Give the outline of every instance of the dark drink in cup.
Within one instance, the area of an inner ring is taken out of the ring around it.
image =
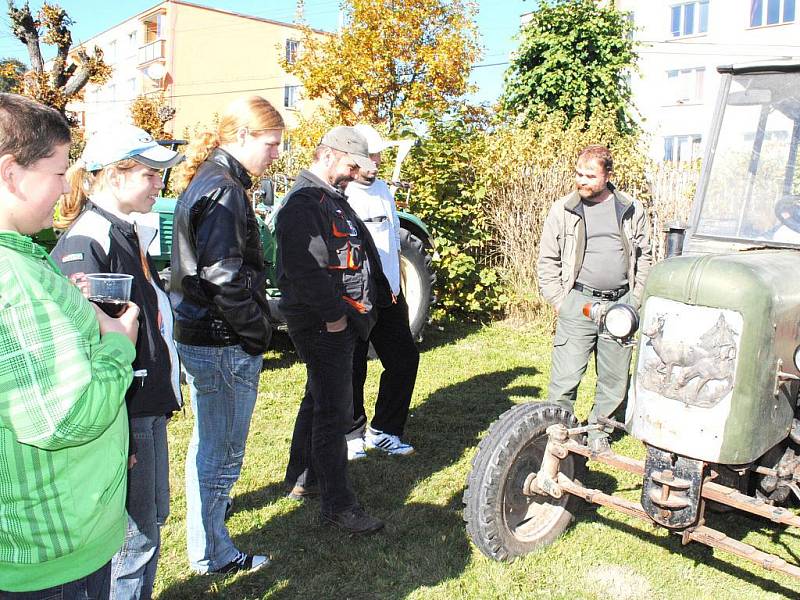
[[[89,300],[95,303],[108,315],[113,318],[117,318],[125,312],[130,296],[133,277],[129,274],[107,273],[86,274],[88,284]]]
[[[125,311],[127,307],[127,301],[122,300],[105,296],[90,296],[89,300],[99,306],[105,313],[111,317],[116,318],[120,317]]]

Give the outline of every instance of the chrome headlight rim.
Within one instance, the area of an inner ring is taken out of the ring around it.
[[[605,316],[605,328],[608,333],[616,338],[623,339],[628,338],[634,335],[638,329],[639,325],[639,316],[637,311],[631,305],[620,303],[609,307]]]

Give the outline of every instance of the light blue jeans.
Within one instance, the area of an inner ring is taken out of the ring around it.
[[[178,343],[177,349],[187,375],[194,418],[194,430],[188,448],[185,474],[187,506],[187,549],[191,568],[200,573],[218,570],[233,560],[238,552],[223,521],[230,491],[240,474],[251,417],[255,404],[262,361],[262,357],[249,355],[238,345],[223,347],[194,346]]]
[[[129,471],[126,507],[128,514],[128,525],[123,545],[113,557],[111,563],[111,600],[150,600],[152,593],[160,547],[160,529],[169,514],[169,467],[166,417],[137,417],[130,420],[131,431],[136,447],[136,463]]]

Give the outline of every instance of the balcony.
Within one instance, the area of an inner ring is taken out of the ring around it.
[[[138,58],[139,66],[141,67],[155,61],[165,59],[165,40],[161,39],[158,39],[139,48]]]

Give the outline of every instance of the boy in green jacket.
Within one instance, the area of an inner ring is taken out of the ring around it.
[[[51,598],[108,598],[109,560],[122,543],[127,521],[125,511],[128,428],[123,396],[131,381],[139,309],[132,303],[118,320],[109,317],[84,298],[79,289],[63,276],[44,250],[27,237],[52,225],[53,207],[59,196],[69,189],[64,174],[68,165],[70,134],[66,120],[56,111],[14,94],[0,94],[0,591],[0,600]]]

